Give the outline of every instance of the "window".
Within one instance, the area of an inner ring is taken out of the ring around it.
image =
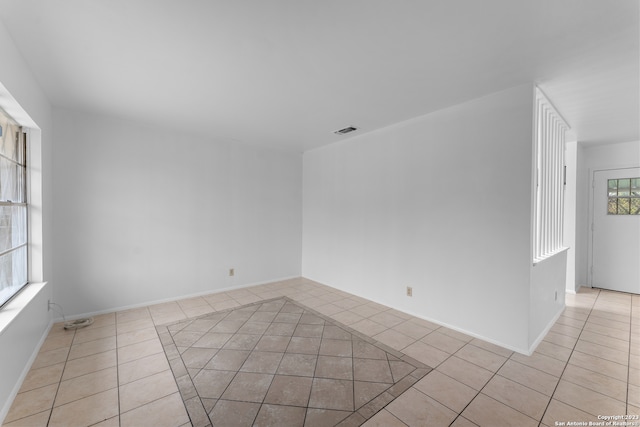
[[[608,202],[607,211],[608,215],[640,215],[640,178],[627,178],[623,179],[608,179]]]
[[[0,109],[0,275],[0,306],[4,304],[18,292],[27,282],[27,215],[26,180],[26,139],[20,126]]]
[[[552,105],[540,90],[536,88],[536,99],[534,123],[534,157],[536,176],[535,180],[533,258],[534,263],[538,262],[555,254],[565,249],[563,245],[563,238],[565,167],[564,161],[565,145],[565,134],[569,127]]]

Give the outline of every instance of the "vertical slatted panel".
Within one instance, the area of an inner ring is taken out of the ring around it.
[[[564,179],[564,153],[565,133],[568,127],[552,106],[540,91],[537,90],[534,129],[536,184],[533,215],[535,215],[533,229],[534,261],[542,259],[555,253],[563,247]]]
[[[541,243],[541,175],[540,171],[541,155],[542,129],[541,121],[542,111],[542,104],[540,99],[536,97],[536,105],[534,126],[535,134],[534,140],[535,146],[535,176],[536,194],[534,200],[535,204],[534,209],[535,220],[534,218],[534,258],[538,257],[542,250]]]

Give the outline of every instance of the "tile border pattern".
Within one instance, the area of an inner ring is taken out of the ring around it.
[[[393,357],[412,365],[415,369],[394,383],[384,391],[337,424],[339,427],[359,426],[368,420],[434,369],[403,353],[392,348],[297,301],[285,296],[268,299],[187,319],[156,326],[156,329],[172,372],[193,427],[211,427],[212,423],[198,394],[192,379],[188,372],[177,346],[174,340],[170,329],[182,324],[187,324],[199,319],[205,319],[213,315],[217,316],[245,308],[272,302],[283,301],[296,306],[311,314],[323,319],[325,324],[335,326],[380,349]]]

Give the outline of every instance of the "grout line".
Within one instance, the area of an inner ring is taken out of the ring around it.
[[[69,358],[77,330],[78,329],[73,329],[73,337],[69,346],[68,352],[64,362],[64,366],[56,390],[51,406],[48,420],[47,421],[47,425],[49,425],[51,421],[52,414],[54,409],[55,402],[62,383],[62,379],[64,375],[64,372],[66,369]]]
[[[116,317],[116,322],[114,326],[116,334],[116,345],[115,349],[116,363],[116,380],[117,394],[118,416],[118,427],[122,427],[121,415],[120,394],[120,389],[119,374],[120,376],[119,361],[118,332],[117,315]]]
[[[592,312],[598,297],[599,297],[601,291],[598,289],[597,294],[592,303],[586,318],[574,345],[571,354],[567,360],[563,369],[560,375],[549,400],[544,410],[541,418],[539,422],[539,426],[542,426],[542,421],[547,412],[552,400],[553,400],[560,382],[563,376],[570,359],[579,341],[587,321],[591,312]],[[566,404],[570,407],[571,405]]]

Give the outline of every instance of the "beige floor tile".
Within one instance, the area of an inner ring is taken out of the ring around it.
[[[364,334],[369,336],[373,336],[382,332],[388,328],[378,323],[368,319],[364,319],[351,325],[350,326],[354,329]]]
[[[420,318],[416,317],[412,317],[409,321],[426,328],[433,330],[437,330],[441,328],[441,326],[437,324],[427,320]]]
[[[585,327],[589,325],[600,325],[606,327],[610,329],[618,330],[628,332],[630,329],[630,324],[629,320],[624,322],[620,322],[615,320],[610,320],[602,317],[594,316],[590,316],[585,325]]]
[[[34,415],[33,415],[13,421],[14,422],[3,423],[1,427],[47,427],[51,411],[47,410]]]
[[[640,407],[640,386],[635,385],[631,384],[628,384],[628,404],[636,407]],[[640,413],[636,414],[640,416]]]
[[[559,380],[560,379],[544,372],[509,359],[498,372],[497,374],[501,376],[533,389],[548,396],[552,395]]]
[[[138,427],[143,426],[166,427],[171,427],[180,426],[190,421],[185,409],[179,393],[174,393],[128,412],[122,413],[120,417],[122,427]]]
[[[626,401],[627,397],[627,385],[626,381],[619,381],[603,374],[582,368],[570,363],[566,368],[563,374],[562,379],[614,398],[621,401]]]
[[[183,308],[183,311],[188,318],[192,318],[201,316],[207,314],[212,313],[216,310],[214,308],[207,304],[205,305],[193,307]]]
[[[118,325],[129,322],[136,321],[144,319],[151,319],[151,316],[148,307],[139,308],[121,311],[115,313],[116,317],[116,324]]]
[[[549,342],[566,348],[572,350],[575,345],[577,341],[577,336],[575,337],[570,336],[552,331],[549,331],[545,336],[543,341]]]
[[[623,340],[629,340],[629,331],[626,331],[617,329],[613,329],[606,326],[594,323],[585,324],[584,331],[588,331],[615,338]]]
[[[475,398],[461,415],[480,426],[529,427],[537,427],[538,423],[537,421],[516,410],[481,393]]]
[[[157,353],[152,355],[144,357],[125,363],[119,365],[118,372],[119,384],[123,385],[131,382],[169,369],[169,365],[164,353]]]
[[[629,367],[637,369],[640,369],[640,354],[636,354],[632,353],[630,354],[629,355]]]
[[[362,425],[364,427],[404,427],[407,425],[401,421],[388,411],[384,409],[379,412]]]
[[[23,392],[49,385],[59,383],[62,376],[63,371],[65,367],[65,363],[60,363],[36,369],[31,369],[28,373],[19,391]]]
[[[326,304],[319,307],[317,309],[318,312],[327,316],[330,316],[345,311],[344,309],[334,304],[329,303],[331,304]]]
[[[140,329],[156,327],[155,326],[152,319],[149,314],[149,317],[131,321],[121,323],[117,323],[116,328],[118,334],[122,334],[128,332],[135,331]]]
[[[445,334],[449,336],[468,343],[469,342],[473,340],[473,337],[446,327],[442,327],[437,330],[437,331],[441,333]]]
[[[438,331],[434,331],[421,339],[421,341],[446,353],[450,354],[454,353],[466,345],[466,342],[459,340],[448,335],[442,333]]]
[[[424,337],[435,330],[424,326],[423,326],[411,321],[411,319],[403,321],[404,322],[393,327],[392,329],[412,338],[418,340]]]
[[[503,357],[509,358],[514,352],[510,350],[495,344],[490,343],[476,338],[474,338],[469,343],[475,346],[479,347]]]
[[[591,317],[599,317],[605,319],[612,320],[625,323],[629,323],[631,318],[630,314],[622,314],[614,312],[597,310],[593,310],[590,314]]]
[[[362,320],[364,320],[364,317],[359,315],[356,313],[349,311],[342,311],[344,312],[337,313],[331,316],[331,317],[337,321],[349,326]]]
[[[309,407],[323,409],[347,411],[352,411],[355,409],[354,404],[354,395],[353,383],[347,380],[314,378],[312,384],[311,392],[309,400]]]
[[[68,361],[64,369],[64,373],[62,377],[63,381],[97,371],[118,365],[117,364],[116,350],[110,350],[108,351]]]
[[[213,305],[214,303],[218,303],[224,301],[231,300],[232,298],[226,292],[222,292],[220,293],[215,293],[210,295],[206,295],[202,297],[208,304]]]
[[[448,426],[456,418],[457,414],[428,396],[413,388],[410,388],[404,393],[389,404],[386,408],[391,414],[409,426]]]
[[[191,297],[193,298],[184,299],[176,301],[179,306],[183,310],[186,308],[199,307],[197,306],[209,305],[206,300],[202,297]]]
[[[541,420],[550,398],[550,397],[527,387],[496,374],[482,390],[482,393],[521,412],[535,420]]]
[[[225,310],[231,308],[237,307],[241,305],[241,304],[236,301],[232,299],[231,299],[211,304],[213,308],[217,311]]]
[[[455,356],[452,356],[435,369],[440,372],[474,389],[479,391],[490,379],[493,375],[493,373],[483,368],[459,358]]]
[[[89,426],[113,417],[118,416],[118,390],[114,388],[67,404],[53,409],[49,425],[51,427],[80,427]]]
[[[553,398],[586,412],[596,416],[603,414],[621,414],[625,412],[626,408],[624,403],[597,392],[561,379],[555,392]]]
[[[454,379],[434,370],[413,386],[415,388],[452,410],[458,413],[462,411],[471,401],[476,396],[478,392],[475,390]]]
[[[182,310],[171,312],[164,312],[157,314],[152,314],[152,318],[155,325],[162,325],[175,322],[186,319],[187,317]]]
[[[624,365],[607,360],[585,353],[578,351],[574,351],[569,361],[569,363],[592,371],[600,373],[621,381],[627,381],[628,375],[628,367]]]
[[[583,320],[579,320],[569,317],[565,315],[563,315],[558,318],[557,323],[563,325],[570,326],[576,328],[581,329],[584,327],[585,321]]]
[[[579,320],[586,321],[591,311],[592,310],[587,310],[582,308],[566,307],[563,313],[564,316],[570,317]]]
[[[66,361],[70,350],[68,346],[54,350],[48,351],[40,351],[38,354],[31,367],[31,369],[35,369],[60,363]]]
[[[355,313],[363,317],[367,318],[374,315],[379,313],[380,311],[377,309],[372,307],[367,304],[363,304],[365,305],[358,306],[351,309],[350,311]]]
[[[629,353],[609,348],[609,347],[580,340],[576,345],[575,350],[592,355],[627,366],[629,362]]]
[[[120,387],[119,395],[120,407],[120,412],[126,412],[156,400],[174,393],[178,391],[176,382],[170,370],[168,370],[131,382]]]
[[[430,367],[435,368],[446,360],[450,355],[450,354],[422,342],[422,341],[418,341],[408,346],[402,350],[404,353],[425,364]]]
[[[149,311],[152,316],[160,314],[171,314],[176,312],[180,312],[181,310],[180,306],[177,301],[168,301],[170,302],[165,302],[148,306]]]
[[[119,332],[117,336],[117,346],[122,347],[133,344],[159,337],[154,327],[150,327],[148,328],[144,328],[122,333]]]
[[[93,325],[97,327],[101,327],[109,325],[112,325],[116,323],[116,317],[115,312],[111,312],[113,313],[107,313],[94,316],[93,317],[94,320]]]
[[[101,327],[96,327],[93,325],[77,330],[75,336],[73,340],[73,344],[78,344],[96,340],[99,339],[114,336],[116,335],[116,329],[115,324],[113,324]]]
[[[155,420],[159,412],[170,411],[156,423],[179,426],[190,425],[153,325],[202,315],[262,299],[288,295],[320,310],[333,318],[422,362],[437,369],[415,384],[396,405],[405,404],[413,398],[428,399],[422,409],[432,406],[454,413],[456,427],[492,424],[497,419],[502,426],[513,422],[503,418],[513,416],[525,425],[540,416],[541,408],[558,385],[558,389],[544,414],[541,426],[553,426],[555,421],[596,420],[589,412],[640,411],[640,297],[633,299],[637,306],[632,313],[630,295],[584,288],[576,295],[566,295],[567,307],[531,358],[438,325],[304,279],[286,282],[215,294],[94,317],[93,326],[75,331],[65,331],[60,323],[53,326],[9,414],[21,414],[10,425],[45,425],[52,406],[60,370],[64,366],[60,388],[60,403],[84,394],[90,381],[95,385],[89,393],[108,396],[115,388],[100,393],[105,382],[93,377],[119,364],[118,375],[123,408],[122,425],[133,425],[144,417],[144,411],[152,410],[146,418]],[[122,421],[116,412],[102,421],[95,418],[102,409],[98,403],[93,410],[82,410],[93,395],[56,406],[53,423],[65,424],[63,412],[78,411],[80,419],[105,427],[114,427]],[[292,372],[278,368],[302,381],[309,383],[319,362],[326,371],[325,360],[318,362],[319,338],[311,354],[286,354],[285,359],[305,357]],[[406,424],[386,408],[364,425],[421,425],[424,414],[416,408],[403,413]],[[201,362],[190,371],[194,376],[219,350],[193,347],[192,352],[206,351]],[[333,411],[335,420],[349,413],[332,410],[308,409],[307,419],[322,420],[321,411]],[[231,381],[230,377],[216,396],[208,398],[210,410]],[[178,419],[171,421],[170,396],[175,402]],[[284,351],[282,344],[277,348],[260,348],[262,352]],[[375,362],[376,356],[359,350],[359,357],[368,357]],[[162,377],[168,386],[154,384],[154,377]],[[327,386],[325,398],[333,398],[334,388]],[[326,381],[341,381],[328,371]],[[276,396],[273,405],[289,405]],[[118,351],[112,341],[117,330]],[[452,420],[445,416],[442,422],[447,426]],[[257,405],[251,419],[258,414],[259,404],[249,404]],[[290,339],[280,332],[275,338]],[[562,383],[556,378],[564,372]],[[326,340],[341,339],[327,335]],[[464,409],[464,416],[455,415]],[[498,368],[497,377],[491,373]]]
[[[613,349],[628,352],[630,349],[629,340],[624,340],[617,338],[611,337],[596,333],[588,331],[583,331],[579,340],[607,346]]]
[[[388,329],[379,334],[373,336],[374,339],[396,350],[401,350],[406,347],[415,342],[414,339],[394,330]]]
[[[628,375],[629,384],[640,386],[640,369],[636,368],[629,368],[629,377]]]
[[[46,338],[39,351],[42,352],[54,350],[67,347],[70,347],[74,338],[74,334],[58,334]]]
[[[454,422],[452,423],[450,427],[475,427],[478,425],[461,416],[458,416]]]
[[[369,319],[381,324],[387,328],[391,328],[400,324],[406,320],[401,317],[399,317],[391,313],[387,312],[383,312],[381,313],[375,314],[369,317]]]
[[[120,425],[120,419],[119,415],[118,415],[93,425],[93,426],[90,427],[119,427]]]
[[[568,421],[581,422],[598,421],[596,416],[580,410],[555,399],[552,399],[546,411],[542,420],[543,423],[549,426],[557,426],[556,422],[561,423],[565,423]]]
[[[475,364],[493,372],[496,372],[504,363],[507,359],[504,357],[475,346],[471,344],[467,344],[454,354],[459,358]]]
[[[22,393],[20,393],[16,396],[8,413],[5,418],[4,422],[8,423],[20,419],[48,410],[52,408],[58,386],[58,384],[54,384]]]
[[[560,377],[565,367],[566,363],[557,359],[539,353],[535,353],[530,356],[526,356],[521,354],[516,353],[510,359],[523,364],[532,367],[557,377]]]
[[[67,380],[61,382],[55,401],[54,406],[60,406],[76,400],[78,400],[110,389],[117,388],[117,367],[109,368],[94,372],[78,377]]]
[[[159,340],[157,338],[118,348],[118,363],[123,364],[138,359],[154,354],[163,352],[163,348]]]
[[[565,336],[576,339],[581,335],[582,329],[569,326],[558,323],[555,323],[553,327],[550,330],[551,333]]]
[[[546,355],[559,360],[565,362],[571,357],[572,350],[563,346],[559,345],[544,340],[540,342],[535,351],[537,353]]]
[[[89,342],[73,345],[69,353],[68,359],[71,360],[92,355],[95,354],[115,349],[116,347],[116,336],[111,336],[113,337],[108,337],[91,341]]]

